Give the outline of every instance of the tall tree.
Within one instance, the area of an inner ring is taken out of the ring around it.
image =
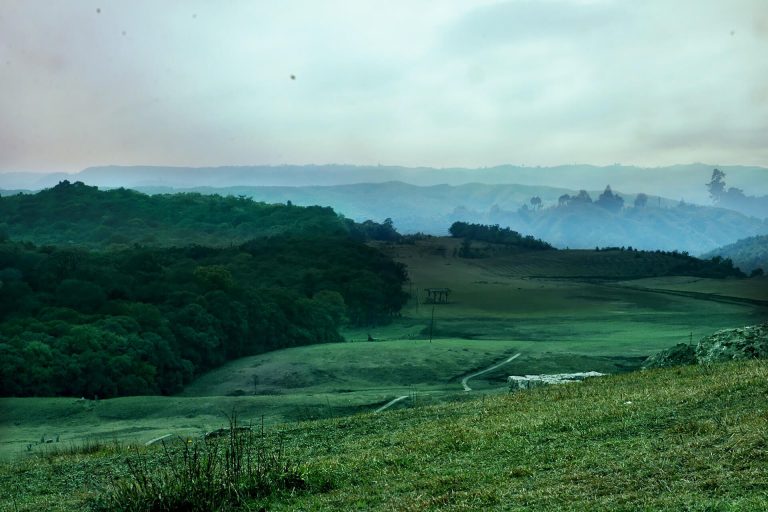
[[[722,198],[725,192],[726,183],[725,183],[724,179],[726,175],[724,172],[716,168],[713,171],[710,182],[706,184],[710,195],[710,196],[714,202],[718,203]]]
[[[579,191],[578,195],[572,197],[571,200],[574,201],[584,203],[592,203],[592,199],[591,197],[587,191],[583,189]]]
[[[620,211],[623,207],[624,201],[618,194],[614,194],[611,189],[610,185],[607,185],[603,193],[601,194],[596,202],[597,205],[602,207],[610,211],[616,212]]]

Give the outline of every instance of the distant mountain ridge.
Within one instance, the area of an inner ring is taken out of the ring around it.
[[[533,185],[572,189],[601,189],[609,184],[618,189],[664,196],[696,203],[711,204],[705,186],[714,168],[718,167],[727,173],[731,184],[755,195],[768,195],[768,168],[756,166],[720,166],[702,163],[689,164],[649,168],[619,165],[604,166],[582,165],[566,165],[546,167],[532,167],[509,165],[481,168],[443,168],[388,166],[359,166],[338,164],[314,165],[192,167],[150,166],[107,166],[91,167],[74,174],[55,173],[45,174],[17,173],[0,173],[0,189],[38,189],[53,186],[63,179],[76,180],[102,187],[151,187],[162,186],[178,188],[200,187],[259,186],[327,186],[396,181],[423,186],[443,184],[456,185],[472,183]]]
[[[610,211],[592,203],[559,206],[561,195],[576,195],[575,190],[540,186],[470,184],[457,186],[441,185],[423,187],[397,182],[389,183],[300,187],[243,187],[173,189],[162,187],[138,188],[147,193],[193,192],[242,196],[270,203],[291,203],[301,206],[319,205],[332,207],[336,211],[356,221],[392,219],[396,228],[403,233],[423,232],[435,235],[445,235],[452,223],[458,221],[502,226],[545,240],[560,248],[593,248],[597,246],[628,246],[650,250],[677,250],[698,254],[749,236],[768,233],[768,225],[766,221],[721,208],[694,205],[663,197],[648,196],[644,208],[633,208],[637,195],[616,191],[624,201],[624,208],[619,211]],[[602,190],[588,190],[590,197],[597,200]],[[540,206],[534,208],[530,201],[534,196],[542,200]]]
[[[396,229],[404,234],[422,232],[434,235],[446,235],[450,226],[456,221],[501,226],[544,240],[559,248],[631,247],[648,250],[684,251],[697,255],[748,237],[768,234],[768,222],[722,208],[695,205],[657,196],[648,196],[642,207],[635,207],[636,194],[627,194],[614,189],[623,201],[624,208],[607,209],[598,202],[601,190],[585,192],[592,200],[578,201],[573,198],[579,195],[572,189],[521,185],[489,185],[485,184],[418,186],[397,182],[373,184],[297,187],[199,187],[180,189],[165,187],[136,187],[139,191],[151,194],[187,193],[216,194],[230,197],[218,203],[239,205],[239,196],[267,203],[330,207],[336,212],[355,221],[391,219]],[[197,229],[189,229],[184,239],[203,240],[233,231],[237,237],[260,232],[269,227],[257,222],[224,229],[217,216],[205,212]],[[138,221],[125,225],[116,233],[114,226],[98,220],[105,216],[114,222],[115,206],[93,212],[94,229],[87,230],[100,243],[104,240],[141,237],[143,232]],[[48,230],[48,222],[60,221],[60,216],[54,216],[37,227],[16,225],[0,219],[0,230],[12,235],[40,236],[39,241],[67,240],[75,235],[65,230]],[[6,197],[0,203],[8,206],[21,202],[23,198]],[[130,191],[113,190],[102,197],[121,197]],[[182,194],[178,196],[166,196],[169,200],[182,201],[195,195]],[[24,223],[31,222],[36,215],[24,213],[21,217]],[[129,221],[138,215],[125,213],[123,221]],[[156,223],[158,219],[145,219],[144,223]],[[163,238],[171,237],[171,233],[164,233]],[[37,201],[30,196],[29,203]]]

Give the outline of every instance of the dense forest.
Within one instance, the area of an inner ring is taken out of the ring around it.
[[[26,228],[38,229],[29,237],[53,237],[54,230],[44,228],[44,218],[59,217],[59,238],[83,241],[84,245],[51,246],[6,239],[0,243],[0,393],[5,396],[40,395],[109,396],[176,393],[195,376],[230,359],[278,348],[341,340],[338,329],[345,322],[362,325],[385,322],[401,308],[407,298],[401,287],[407,278],[405,268],[359,240],[381,225],[373,223],[361,228],[335,215],[331,209],[257,204],[249,200],[190,195],[152,197],[123,190],[104,192],[79,184],[64,183],[32,200],[13,198],[12,208],[3,203],[3,218],[12,239],[22,238]],[[111,244],[99,250],[91,247],[106,217],[115,234],[129,225],[127,239],[153,237],[158,244]],[[197,245],[193,236],[187,244],[170,247],[180,234],[205,224],[219,227],[205,233],[218,247]],[[243,233],[270,231],[271,235],[238,242],[234,234],[243,222],[253,226]],[[24,204],[41,207],[34,215]],[[71,212],[61,205],[79,205]]]
[[[124,188],[102,191],[79,182],[63,181],[56,186],[33,194],[20,194],[0,198],[0,236],[42,244],[82,245],[92,247],[124,248],[135,244],[167,246],[196,244],[205,245],[227,245],[244,242],[253,238],[289,233],[296,235],[318,233],[344,234],[350,227],[331,208],[318,206],[296,207],[289,205],[260,203],[244,197],[226,197],[193,193],[166,194],[152,196]]]
[[[530,235],[524,236],[517,232],[508,228],[502,228],[498,225],[485,225],[460,222],[454,222],[449,229],[450,234],[454,237],[480,241],[497,244],[535,250],[550,250],[554,249],[550,244],[534,237]]]

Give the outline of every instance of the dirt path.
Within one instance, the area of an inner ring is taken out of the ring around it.
[[[462,379],[461,383],[465,392],[473,390],[468,386],[467,381],[475,377],[494,370],[510,362],[515,359],[521,355],[521,353],[517,353],[504,361],[480,371],[470,375]]]
[[[162,441],[173,436],[173,434],[167,434],[162,436],[158,437],[146,442],[144,446],[150,446],[154,444]]]
[[[409,395],[406,395],[395,398],[381,407],[374,411],[374,413],[378,413],[383,411],[390,407],[396,403],[409,397],[407,396]]]

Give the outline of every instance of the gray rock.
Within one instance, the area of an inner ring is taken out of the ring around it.
[[[592,371],[586,372],[563,374],[548,374],[536,375],[514,376],[509,376],[507,380],[510,390],[516,390],[529,389],[535,387],[546,385],[563,384],[582,381],[587,378],[601,376],[605,374]]]
[[[642,369],[660,368],[685,365],[696,364],[696,347],[692,345],[682,343],[670,348],[659,352],[648,357],[642,364]]]
[[[707,363],[723,361],[762,358],[768,358],[768,323],[760,325],[748,326],[740,328],[720,330],[709,336],[702,338],[697,345],[695,352],[698,363]]]

